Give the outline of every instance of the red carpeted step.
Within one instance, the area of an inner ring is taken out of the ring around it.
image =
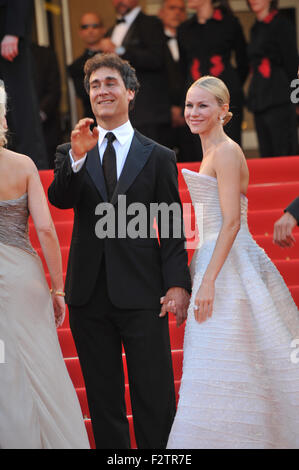
[[[247,163],[250,175],[250,184],[256,184],[268,182],[277,182],[298,181],[299,169],[299,157],[297,156],[287,157],[283,156],[283,157],[259,159],[248,159]]]
[[[85,424],[88,436],[91,449],[95,449],[95,443],[93,433],[91,421],[90,419],[85,419]]]
[[[59,242],[61,247],[68,246],[70,246],[72,234],[73,226],[73,220],[61,221],[56,221],[55,219],[54,223]],[[39,239],[38,238],[33,222],[30,222],[29,227],[29,233],[31,242],[34,247],[40,247]]]
[[[296,286],[292,286],[289,288],[292,296],[299,310],[299,285]]]
[[[45,190],[46,191],[47,191],[54,178],[54,171],[52,170],[40,170],[39,173],[41,181],[42,184]]]
[[[61,349],[63,354],[64,359],[65,358],[74,358],[78,356],[77,352],[73,338],[71,331],[69,328],[59,328],[57,331]]]
[[[248,206],[249,210],[268,210],[279,209],[279,208],[283,209],[294,199],[298,196],[299,192],[299,182],[284,182],[284,183],[257,185],[249,185],[247,196],[249,201]]]
[[[260,210],[248,211],[248,223],[249,229],[253,235],[258,235],[256,234],[263,235],[268,235],[273,233],[274,229],[274,224],[284,213],[282,209],[274,209],[272,210]],[[299,233],[299,226],[293,230]]]
[[[298,232],[294,234],[296,242],[292,248],[283,248],[273,243],[273,236],[268,236],[260,235],[254,236],[255,241],[257,242],[259,246],[263,248],[267,254],[271,259],[282,260],[288,260],[292,259],[294,260],[299,259],[299,234]],[[299,282],[299,272],[298,274],[298,284]]]
[[[293,157],[280,157],[261,159],[248,159],[247,163],[250,175],[250,184],[258,184],[268,182],[279,182],[298,181],[299,169],[299,159],[298,155]],[[186,188],[186,184],[181,172],[182,168],[187,168],[192,171],[199,171],[201,162],[190,162],[188,163],[178,163],[178,176],[179,184],[183,189]]]
[[[297,260],[273,260],[274,263],[288,286],[295,286],[299,285],[299,259],[295,259]]]

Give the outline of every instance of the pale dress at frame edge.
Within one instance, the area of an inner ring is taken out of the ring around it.
[[[90,448],[82,413],[74,387],[68,373],[60,348],[55,325],[53,307],[41,260],[31,246],[28,236],[28,197],[26,193],[16,200],[0,201],[0,337],[4,345],[5,361],[0,364],[0,449],[86,449]]]

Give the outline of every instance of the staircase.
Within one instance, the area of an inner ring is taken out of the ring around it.
[[[282,249],[272,243],[273,224],[282,214],[285,207],[299,195],[299,156],[297,157],[288,157],[261,159],[251,159],[247,161],[250,173],[250,183],[247,194],[249,201],[248,223],[251,233],[256,241],[266,252],[277,267],[284,278],[298,307],[299,307],[299,230],[297,226],[294,232],[296,243],[293,248]],[[58,330],[58,335],[66,365],[78,395],[90,441],[91,447],[95,448],[84,383],[75,346],[70,331],[67,312],[64,324]],[[73,224],[73,210],[59,210],[49,204],[50,209],[56,229],[62,252],[63,268],[65,274]],[[177,329],[174,317],[170,314],[169,321],[172,355],[175,379],[176,397],[178,393],[182,369],[184,325]],[[199,170],[200,162],[185,164],[178,164],[179,178],[179,186],[182,203],[191,202],[186,185],[181,173],[183,167],[195,171]],[[124,366],[126,381],[126,395],[127,411],[130,427],[132,448],[136,448],[134,433],[126,367],[125,356],[123,355]],[[45,268],[47,280],[50,286],[50,279],[34,226],[30,218],[29,223],[31,242],[41,257]],[[53,179],[53,171],[40,171],[40,177],[46,193],[49,186]],[[185,222],[191,217],[191,222],[187,225],[194,229],[194,213],[184,213]],[[188,248],[189,263],[192,257],[193,248]]]

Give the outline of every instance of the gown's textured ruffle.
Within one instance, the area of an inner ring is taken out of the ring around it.
[[[193,281],[193,291],[185,331],[183,372],[177,413],[169,439],[168,448],[299,448],[299,364],[292,362],[293,340],[299,338],[299,319],[298,310],[280,274],[263,250],[254,241],[247,227],[247,198],[241,195],[241,228],[215,283],[215,297],[212,317],[202,324],[196,323],[193,311],[194,299],[213,252],[222,221],[217,182],[214,178],[187,170],[183,170],[193,204],[201,203],[203,225],[198,229],[202,235],[199,249],[195,251],[191,266]]]

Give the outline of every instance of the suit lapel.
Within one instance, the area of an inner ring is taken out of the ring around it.
[[[139,16],[140,18],[140,14],[143,12],[140,12],[137,16],[133,22],[130,26],[122,42],[122,46],[126,48],[127,47],[129,46],[132,41],[132,39],[134,36],[136,32],[138,21]]]
[[[131,146],[125,162],[125,164],[112,197],[111,202],[113,204],[117,203],[118,195],[125,194],[136,178],[148,160],[152,151],[154,147],[154,142],[148,141],[144,141],[141,135],[135,131]]]
[[[142,17],[143,13],[141,10],[133,22],[130,26],[122,42],[122,46],[125,47],[127,47],[130,43],[135,34],[140,17]],[[106,32],[105,37],[109,37],[109,39],[112,35],[115,25],[112,27]]]
[[[102,166],[101,167],[99,152],[97,143],[96,146],[91,150],[88,153],[86,168],[90,176],[104,201],[108,201],[108,199]]]

